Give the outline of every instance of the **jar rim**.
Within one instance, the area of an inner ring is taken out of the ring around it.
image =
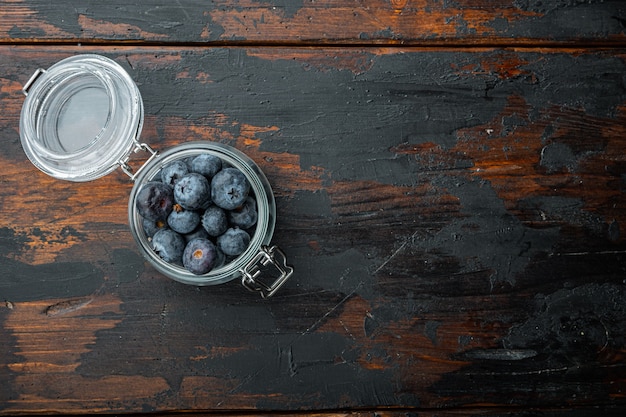
[[[221,284],[242,276],[242,271],[245,267],[257,254],[262,247],[270,244],[274,232],[276,217],[276,210],[273,192],[268,180],[255,162],[242,152],[228,145],[207,141],[193,141],[181,144],[168,149],[159,155],[145,167],[137,178],[131,191],[128,206],[129,226],[142,254],[158,271],[172,279],[186,284],[202,286]],[[150,246],[150,242],[143,231],[142,220],[135,205],[136,196],[142,186],[147,182],[154,178],[163,167],[174,160],[181,160],[191,156],[199,154],[199,152],[215,154],[228,164],[240,170],[248,179],[257,201],[258,217],[256,228],[249,245],[245,252],[227,264],[202,275],[196,275],[179,266],[173,265],[162,260]]]
[[[139,90],[129,74],[116,62],[106,57],[94,54],[82,54],[63,59],[46,70],[39,69],[24,88],[26,96],[20,116],[20,139],[26,155],[35,166],[46,174],[56,178],[73,181],[88,181],[99,178],[113,171],[125,157],[129,155],[137,141],[143,127],[143,104]]]

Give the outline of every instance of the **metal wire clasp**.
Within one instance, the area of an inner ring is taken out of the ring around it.
[[[128,163],[130,159],[130,154],[123,159],[118,162],[122,170],[134,181],[137,177],[143,168],[151,162],[158,155],[157,151],[153,150],[149,145],[135,141],[134,143],[135,145],[131,153],[136,153],[140,151],[145,151],[151,154],[143,165],[141,166],[133,173],[133,169]]]
[[[260,250],[250,262],[241,270],[242,275],[242,285],[249,290],[255,292],[259,292],[263,298],[270,298],[291,276],[294,271],[293,267],[286,264],[287,260],[285,254],[276,246],[269,247],[263,245]],[[278,275],[274,282],[269,284],[257,280],[264,270],[261,269],[269,265],[273,266]]]
[[[46,72],[46,70],[39,68],[33,73],[33,74],[23,87],[22,90],[23,93],[26,97],[28,94],[28,92],[33,83],[37,80],[37,78]]]

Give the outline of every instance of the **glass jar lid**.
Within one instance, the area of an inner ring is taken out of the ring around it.
[[[55,178],[74,181],[88,181],[104,176],[118,167],[136,146],[143,124],[143,104],[139,90],[129,74],[118,64],[109,58],[92,54],[85,54],[67,58],[53,65],[47,70],[38,69],[23,89],[26,98],[22,108],[20,123],[20,136],[24,151],[33,164],[43,172]]]

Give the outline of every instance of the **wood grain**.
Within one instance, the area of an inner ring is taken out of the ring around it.
[[[358,409],[357,414],[396,415],[390,408],[427,415],[522,415],[529,409],[550,415],[583,415],[596,407],[616,415],[625,407],[626,261],[626,188],[624,49],[456,49],[354,47],[350,48],[67,46],[0,46],[0,134],[2,138],[0,184],[0,382],[0,414],[39,413],[212,411],[242,413],[301,410],[310,414]],[[138,84],[147,109],[142,140],[161,150],[189,140],[212,140],[235,146],[253,158],[269,178],[277,198],[278,221],[274,241],[284,249],[297,274],[271,302],[259,299],[235,283],[197,289],[163,278],[141,259],[126,225],[127,198],[131,184],[121,171],[84,185],[48,179],[28,162],[19,143],[18,125],[23,98],[20,87],[37,67],[46,68],[65,56],[89,52],[105,54],[120,63]]]
[[[0,414],[194,412],[323,416],[474,415],[623,415],[626,375],[624,368],[626,307],[625,172],[624,10],[619,1],[589,2],[365,0],[361,1],[127,3],[0,1],[0,161]],[[140,87],[147,110],[142,140],[161,150],[189,140],[214,140],[237,147],[252,157],[268,176],[277,198],[278,220],[274,239],[286,252],[297,274],[269,303],[247,293],[236,283],[204,288],[187,287],[162,277],[140,258],[127,226],[126,213],[131,182],[119,172],[86,184],[65,183],[43,176],[24,158],[18,132],[22,85],[37,67],[46,68],[68,55],[94,52],[118,60]]]
[[[53,42],[76,43],[122,42],[181,43],[315,44],[324,43],[358,44],[445,45],[452,44],[475,45],[540,45],[585,43],[594,45],[623,44],[626,15],[620,1],[554,1],[508,0],[486,1],[376,0],[351,1],[347,0],[260,1],[252,0],[226,1],[181,1],[166,3],[159,1],[145,1],[135,4],[117,1],[89,2],[70,0],[52,2],[37,0],[22,1],[4,0],[0,2],[3,18],[0,22],[0,41],[6,43]]]

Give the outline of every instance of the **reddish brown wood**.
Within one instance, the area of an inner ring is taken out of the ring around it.
[[[626,225],[626,101],[620,8],[613,2],[553,6],[529,2],[497,2],[490,11],[476,2],[303,2],[301,7],[255,2],[194,4],[187,7],[114,5],[68,6],[63,14],[44,2],[4,2],[0,15],[0,155],[0,413],[208,413],[330,416],[469,415],[622,415],[625,407]],[[101,53],[118,61],[138,84],[147,110],[142,139],[160,151],[191,140],[211,140],[234,146],[254,159],[270,180],[278,203],[275,241],[285,250],[297,273],[274,299],[264,301],[235,283],[197,289],[165,279],[141,258],[127,226],[128,193],[133,185],[121,171],[88,183],[69,183],[48,178],[27,161],[18,138],[23,85],[37,68],[47,68],[64,57],[81,53]],[[585,25],[557,25],[583,16],[594,18]],[[175,24],[185,11],[190,16],[183,27]],[[78,40],[99,45],[68,45]],[[429,46],[400,47],[402,42]]]
[[[459,44],[542,44],[586,42],[592,44],[620,43],[624,41],[624,24],[626,17],[619,1],[591,2],[565,1],[545,2],[504,0],[492,1],[459,1],[453,2],[417,0],[317,1],[308,0],[297,2],[241,0],[237,1],[164,3],[155,1],[132,4],[124,2],[89,3],[68,0],[53,3],[37,0],[22,2],[7,0],[0,2],[3,18],[0,24],[0,38],[8,42],[93,42],[108,41],[205,43],[224,42],[277,43],[314,43],[336,42],[352,44],[430,44],[434,45]]]

